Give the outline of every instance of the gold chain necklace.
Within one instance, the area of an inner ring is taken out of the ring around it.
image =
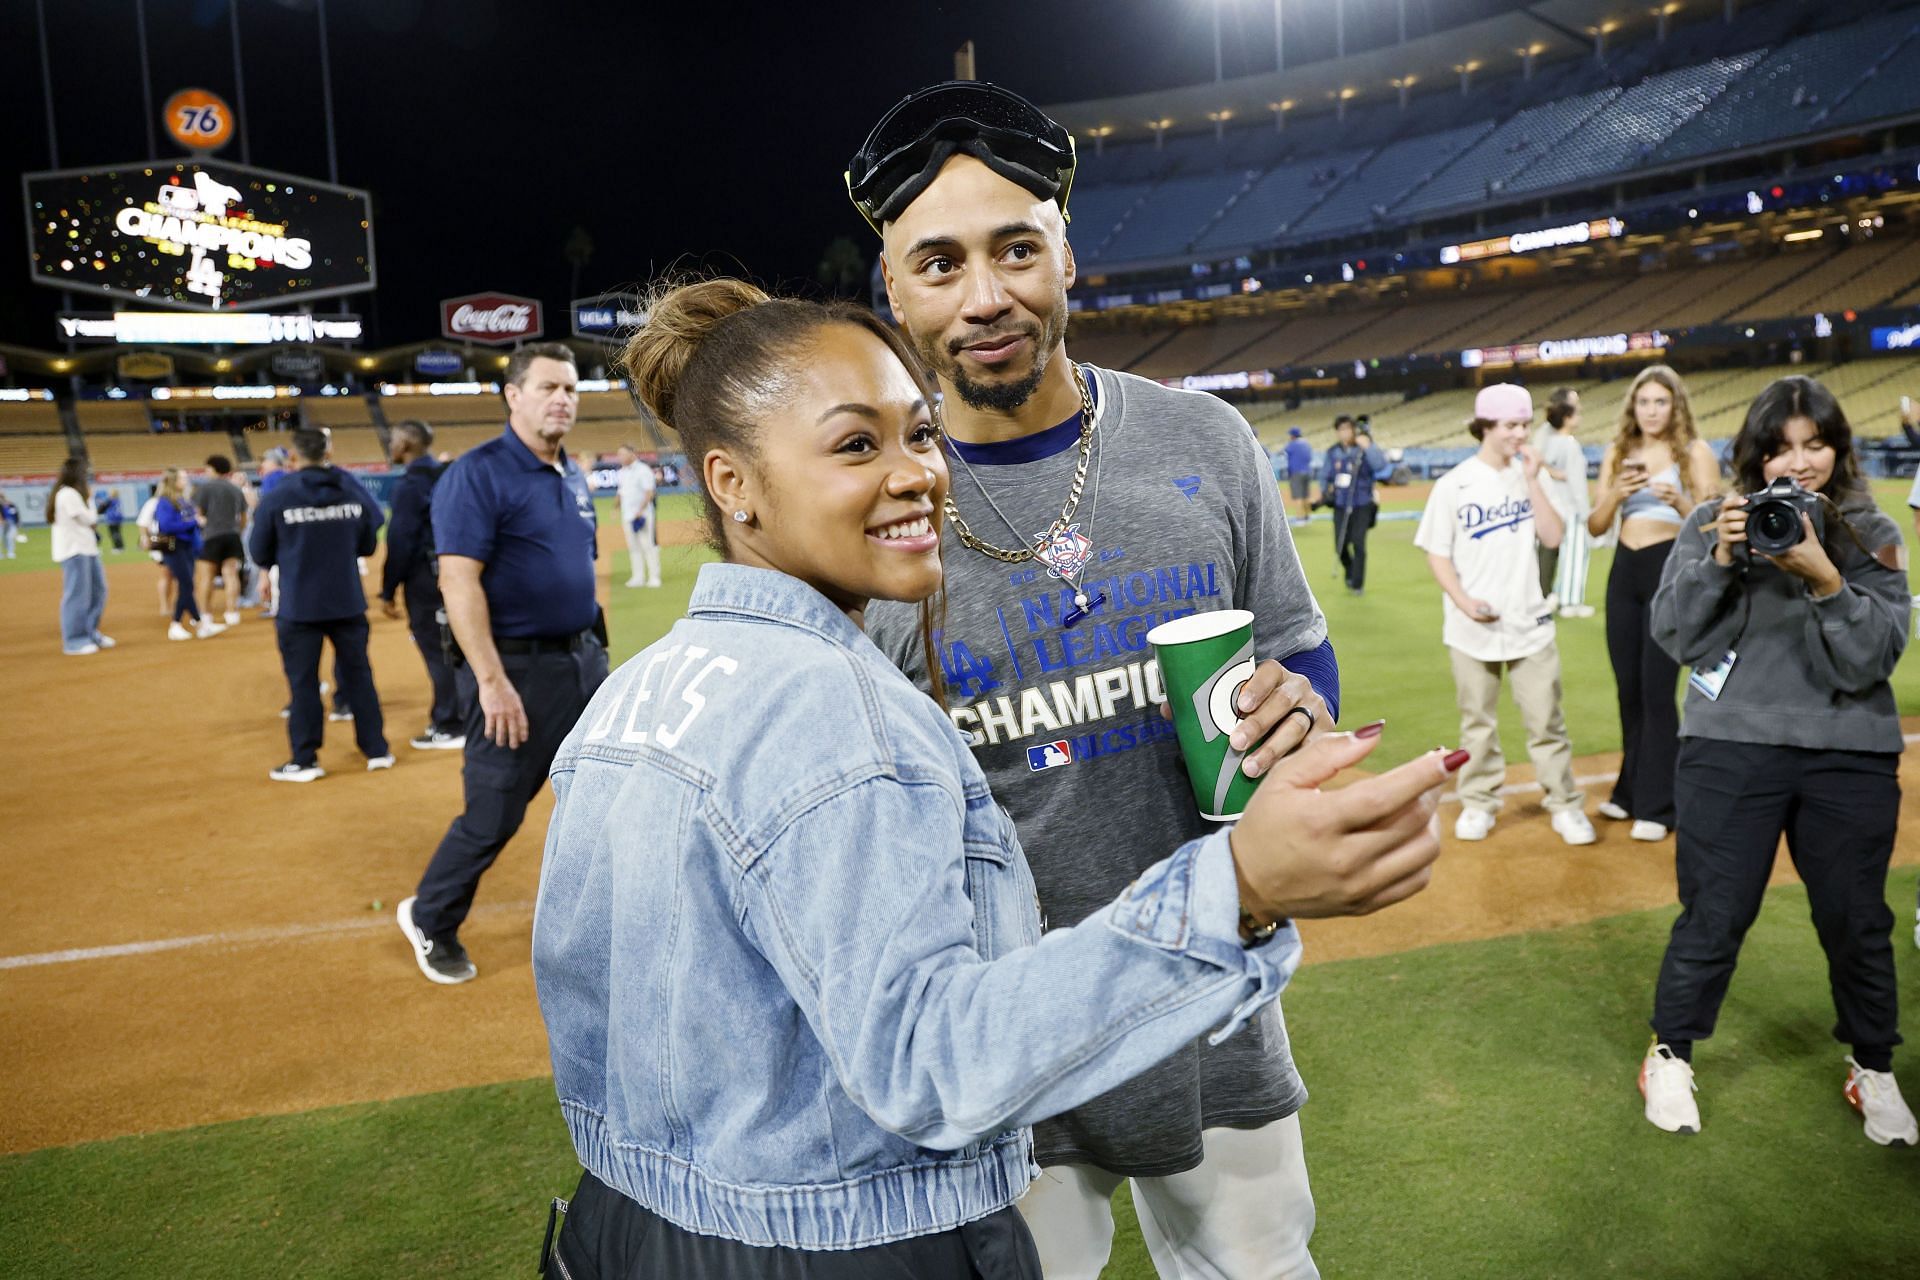
[[[964,546],[1003,563],[1018,564],[1034,558],[1039,548],[1050,544],[1068,528],[1077,509],[1087,474],[1094,431],[1094,408],[1086,375],[1076,367],[1075,376],[1081,399],[1082,423],[1079,445],[1079,455],[1062,512],[1045,533],[1036,536],[1034,543],[1016,551],[999,547],[985,541],[975,534],[960,513],[950,491],[944,500],[944,514]]]

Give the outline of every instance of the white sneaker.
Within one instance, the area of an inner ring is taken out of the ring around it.
[[[1480,841],[1485,839],[1494,827],[1496,819],[1494,812],[1470,807],[1464,807],[1454,826],[1454,834],[1456,838],[1465,841]]]
[[[389,754],[381,756],[368,758],[366,767],[369,772],[393,769],[395,762],[395,757]]]
[[[81,646],[63,651],[66,656],[86,656],[96,654],[100,651],[100,647],[91,641]]]
[[[1865,1136],[1881,1146],[1910,1147],[1920,1143],[1920,1126],[1905,1102],[1892,1073],[1864,1069],[1849,1055],[1846,1060],[1852,1067],[1843,1091],[1846,1099],[1864,1118]]]
[[[1635,820],[1630,829],[1630,838],[1635,841],[1648,842],[1658,842],[1667,838],[1669,832],[1666,826],[1647,820]]]
[[[110,649],[116,646],[116,641],[111,637],[103,635],[96,635],[92,641],[101,649]]]
[[[271,770],[269,776],[271,780],[300,783],[307,783],[325,776],[324,770],[316,764],[303,765],[290,761]]]
[[[175,620],[168,627],[167,638],[172,641],[186,641],[194,638],[193,633]]]
[[[1566,810],[1553,814],[1551,821],[1552,828],[1568,846],[1580,846],[1593,844],[1598,839],[1595,830],[1584,812],[1577,810]]]
[[[623,584],[629,588],[637,588],[646,586],[647,584],[643,579],[637,578],[631,578]]]
[[[1609,800],[1597,806],[1596,812],[1601,816],[1611,820],[1623,821],[1631,819],[1631,814],[1622,807]]]
[[[351,722],[354,718],[352,710],[334,710],[327,713],[328,722]]]
[[[236,626],[241,622],[241,614],[236,611],[229,611],[224,613],[223,618],[224,624],[229,627]]]
[[[1643,1061],[1637,1084],[1645,1099],[1645,1116],[1650,1123],[1667,1132],[1698,1134],[1702,1128],[1694,1093],[1698,1091],[1690,1064],[1674,1055],[1666,1045],[1655,1042]]]
[[[195,637],[202,639],[212,637],[222,633],[226,629],[224,625],[204,618],[194,632]]]

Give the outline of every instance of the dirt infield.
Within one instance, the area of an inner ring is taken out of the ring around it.
[[[331,725],[320,759],[331,776],[309,787],[270,784],[266,770],[286,758],[284,687],[269,623],[252,619],[208,642],[168,643],[153,594],[151,565],[130,555],[110,561],[107,629],[120,647],[95,658],[62,657],[57,632],[58,573],[0,576],[0,800],[6,855],[0,906],[0,1085],[6,1096],[0,1152],[536,1076],[549,1068],[528,961],[532,904],[550,799],[542,796],[484,884],[477,913],[463,934],[482,975],[462,988],[433,987],[420,977],[391,917],[460,803],[459,754],[409,751],[404,741],[425,722],[427,683],[404,624],[374,615],[371,654],[399,764],[393,771],[368,775],[344,725]],[[1548,833],[1543,812],[1522,792],[1485,844],[1450,847],[1430,893],[1379,918],[1308,925],[1311,959],[1326,960],[1553,926],[1672,901],[1671,845],[1634,845],[1611,823],[1596,847],[1569,851]],[[1584,758],[1582,776],[1610,773],[1610,759]],[[1904,840],[1899,862],[1920,861],[1920,842]],[[669,528],[670,543],[696,540],[697,528]],[[603,527],[603,545],[612,552],[618,532]]]

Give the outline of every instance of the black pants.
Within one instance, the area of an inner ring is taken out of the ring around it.
[[[458,695],[465,707],[464,812],[452,822],[419,882],[413,919],[428,938],[453,938],[469,913],[481,877],[522,824],[527,805],[545,784],[556,751],[609,671],[606,650],[589,638],[573,651],[502,655],[502,663],[526,710],[529,739],[518,748],[499,747],[485,735],[485,720],[472,667],[463,665],[456,673]]]
[[[1887,872],[1899,820],[1898,756],[1688,739],[1680,746],[1678,774],[1677,875],[1681,908],[1660,968],[1652,1025],[1662,1039],[1699,1040],[1711,1035],[1744,937],[1759,911],[1781,835],[1806,887],[1811,915],[1828,963],[1830,985],[1838,1019],[1833,1034],[1872,1069],[1889,1069],[1892,1048],[1900,1042],[1891,932],[1894,917],[1885,900]]]
[[[459,700],[456,674],[443,653],[440,626],[435,613],[442,606],[439,593],[423,587],[417,588],[410,582],[402,586],[411,634],[426,666],[432,692],[432,704],[429,723],[431,731],[458,734],[463,731],[464,717]]]
[[[1672,542],[1665,542],[1637,550],[1617,548],[1606,591],[1606,637],[1616,683],[1623,742],[1623,759],[1611,800],[1636,818],[1671,828],[1674,824],[1674,775],[1680,723],[1675,692],[1680,666],[1651,639],[1651,606]]]
[[[290,694],[288,729],[293,761],[305,765],[315,763],[323,737],[325,718],[319,687],[319,668],[323,641],[331,641],[335,655],[334,672],[336,705],[342,699],[353,714],[356,744],[369,759],[389,754],[378,697],[367,653],[369,627],[364,615],[319,622],[296,622],[280,616],[274,622]]]
[[[1536,548],[1536,552],[1542,593],[1547,596],[1552,596],[1555,590],[1555,583],[1560,552],[1558,547],[1551,548],[1541,545]]]
[[[176,580],[176,603],[172,621],[179,622],[184,618],[191,618],[197,623],[202,619],[195,597],[193,581],[194,575],[194,557],[190,546],[177,542],[174,550],[162,552],[162,562]]]
[[[978,1220],[945,1231],[885,1244],[848,1250],[816,1251],[749,1245],[683,1230],[584,1172],[555,1243],[558,1265],[547,1269],[548,1280],[649,1280],[698,1276],[704,1280],[1004,1280],[1041,1280],[1037,1248],[1017,1209],[1010,1206]]]
[[[124,550],[123,536],[120,523],[116,522],[105,526],[113,546],[116,551]]]
[[[1365,504],[1343,509],[1336,508],[1334,514],[1336,544],[1340,561],[1345,573],[1345,584],[1352,590],[1362,590],[1365,584],[1367,536],[1373,524],[1377,509],[1376,504]]]

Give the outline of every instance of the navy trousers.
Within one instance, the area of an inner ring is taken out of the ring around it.
[[[528,803],[544,787],[554,756],[610,670],[606,650],[589,637],[574,650],[531,654],[503,654],[500,661],[525,706],[530,736],[518,749],[498,746],[487,737],[473,669],[463,664],[456,673],[458,696],[465,708],[464,812],[454,820],[436,850],[416,890],[414,922],[428,938],[453,939],[470,911],[481,877],[522,824]]]
[[[426,666],[432,693],[432,704],[429,724],[432,731],[454,734],[462,733],[465,719],[460,702],[455,671],[447,661],[442,646],[440,627],[436,614],[442,602],[438,591],[425,588],[417,588],[409,581],[402,588],[411,633]]]
[[[369,759],[389,754],[378,697],[367,653],[369,626],[364,615],[318,622],[295,622],[282,615],[276,619],[276,632],[290,694],[288,729],[293,761],[303,765],[315,764],[323,737],[325,718],[319,686],[319,669],[323,642],[332,642],[335,657],[336,703],[343,701],[354,715],[353,726],[357,746]]]

